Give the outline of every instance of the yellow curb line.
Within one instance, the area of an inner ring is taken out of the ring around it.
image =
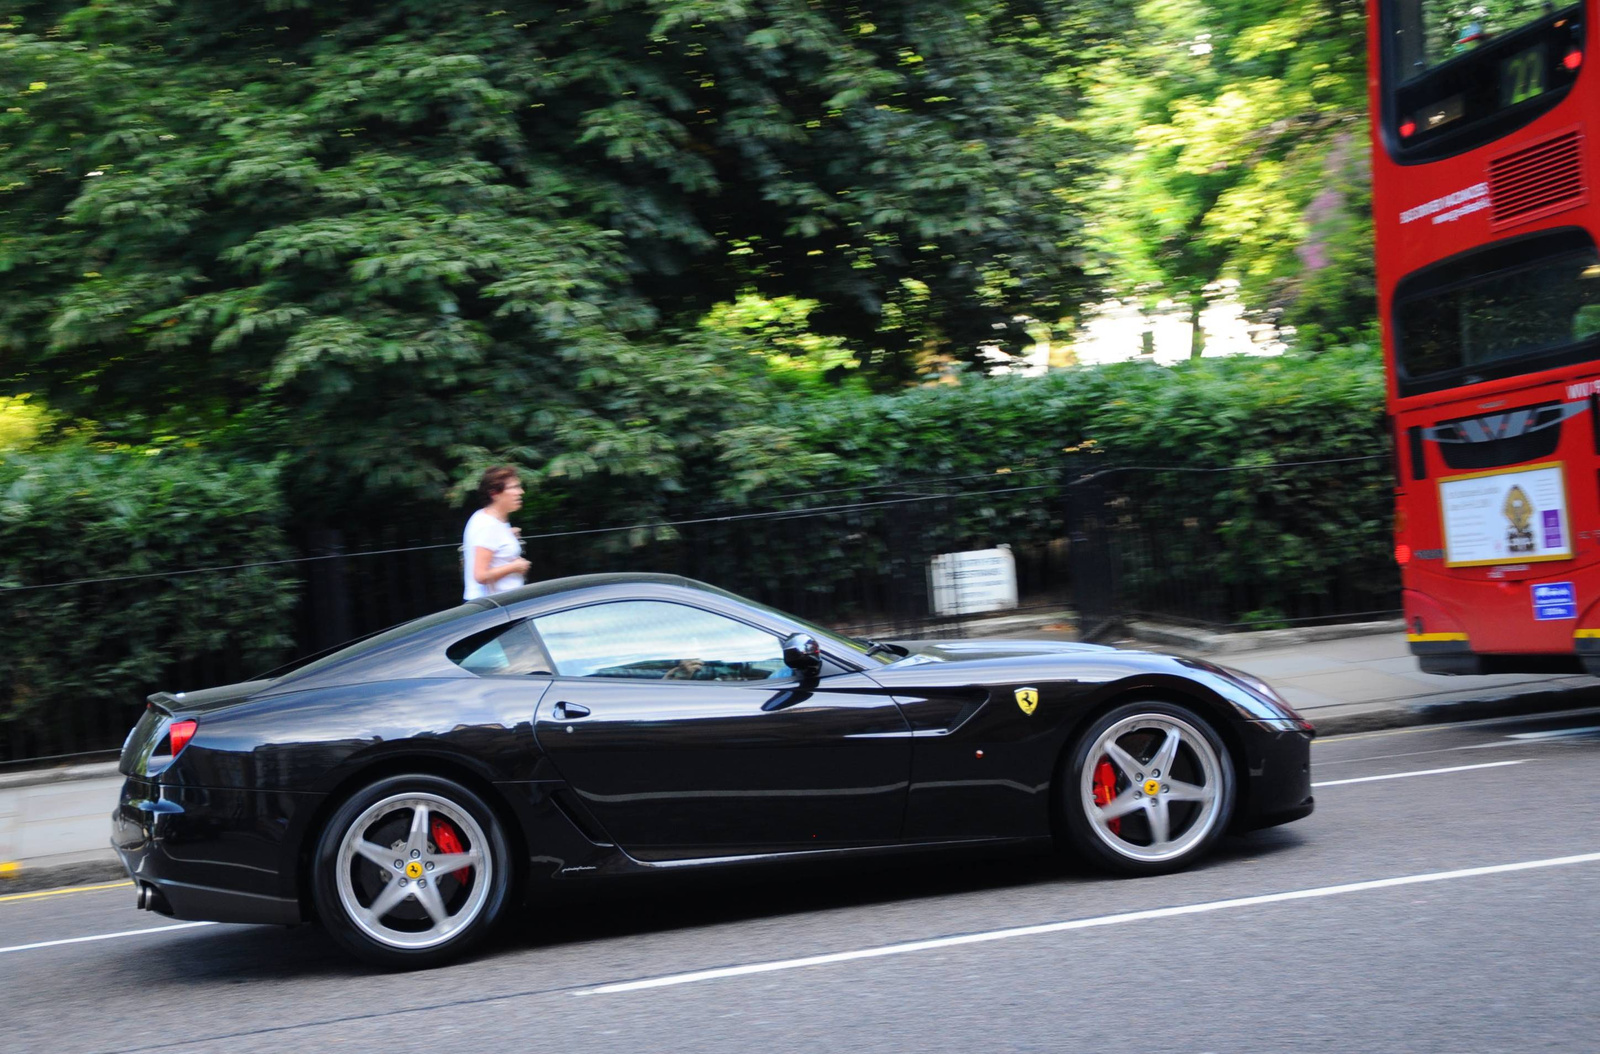
[[[0,896],[0,902],[49,897],[74,893],[131,887],[134,883],[130,881],[120,881],[105,884],[82,886]]]

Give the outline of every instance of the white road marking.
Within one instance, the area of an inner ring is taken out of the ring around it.
[[[1316,747],[1339,742],[1443,731],[1447,730],[1491,727],[1514,723],[1525,723],[1531,720],[1556,720],[1579,716],[1593,716],[1600,713],[1600,709],[1586,707],[1561,711],[1539,712],[1492,718],[1475,719],[1466,721],[1419,725],[1369,732],[1322,736],[1313,740],[1312,747]]]
[[[1312,783],[1313,788],[1379,781],[1501,767],[1521,764],[1534,759],[1519,759],[1512,760],[1406,772]]]
[[[33,950],[44,948],[165,932],[190,928],[217,925],[217,923],[205,921],[197,921],[132,930],[32,943],[6,947],[0,947],[0,954]]]
[[[623,993],[756,974],[855,961],[981,943],[1257,906],[1426,883],[1447,881],[1546,868],[1600,862],[1600,852],[1375,880],[1298,890],[975,933],[783,960],[724,967],[603,985],[573,992],[577,996]]]
[[[1315,763],[1319,769],[1325,769],[1331,766],[1357,764],[1372,761],[1421,756],[1438,753],[1446,753],[1472,749],[1480,749],[1487,746],[1498,747],[1518,746],[1518,744],[1502,740],[1487,744],[1460,745],[1426,750],[1330,760],[1319,760]]]
[[[1600,731],[1600,726],[1586,726],[1582,727],[1566,728],[1512,734],[1506,738],[1518,740],[1545,740],[1591,734]]]

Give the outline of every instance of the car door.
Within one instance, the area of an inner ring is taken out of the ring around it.
[[[899,838],[910,771],[909,726],[888,693],[862,674],[825,666],[823,676],[802,683],[784,663],[777,635],[715,612],[663,600],[624,600],[593,604],[534,618],[534,624],[557,673],[539,708],[536,726],[537,741],[590,813],[626,851],[648,860],[886,843]]]

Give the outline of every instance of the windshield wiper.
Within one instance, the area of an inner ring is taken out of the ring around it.
[[[877,642],[864,638],[857,638],[859,642],[869,646],[866,654],[869,658],[880,653],[887,653],[902,656],[908,655],[909,651],[901,646]]]

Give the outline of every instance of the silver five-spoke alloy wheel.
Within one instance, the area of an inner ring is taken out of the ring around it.
[[[347,829],[338,849],[336,881],[341,904],[352,921],[372,939],[394,948],[419,949],[441,945],[480,914],[492,887],[494,864],[485,850],[487,838],[472,816],[435,793],[410,793],[393,795],[368,807]],[[441,847],[441,831],[458,844]],[[391,837],[404,825],[404,837]]]
[[[365,960],[384,967],[415,968],[441,964],[466,953],[489,935],[511,904],[515,865],[501,819],[481,795],[453,779],[422,773],[383,777],[351,794],[334,811],[322,828],[308,875],[318,918],[337,941]]]
[[[1210,725],[1186,707],[1157,701],[1120,706],[1090,726],[1075,748],[1067,788],[1068,828],[1078,846],[1102,864],[1121,871],[1153,873],[1185,866],[1204,853],[1227,826],[1233,806],[1233,773],[1226,749]]]
[[[1196,728],[1181,720],[1159,715],[1138,715],[1118,722],[1101,734],[1088,753],[1095,767],[1086,766],[1080,783],[1086,809],[1096,832],[1114,851],[1141,860],[1160,862],[1177,858],[1208,835],[1217,820],[1221,761]],[[1120,775],[1115,785],[1122,789],[1104,805],[1096,802],[1095,775],[1105,761]],[[1123,740],[1153,740],[1154,749],[1144,761],[1122,745]],[[1136,815],[1144,817],[1143,836],[1124,831],[1123,819]],[[1174,766],[1182,766],[1186,780],[1177,777]]]

